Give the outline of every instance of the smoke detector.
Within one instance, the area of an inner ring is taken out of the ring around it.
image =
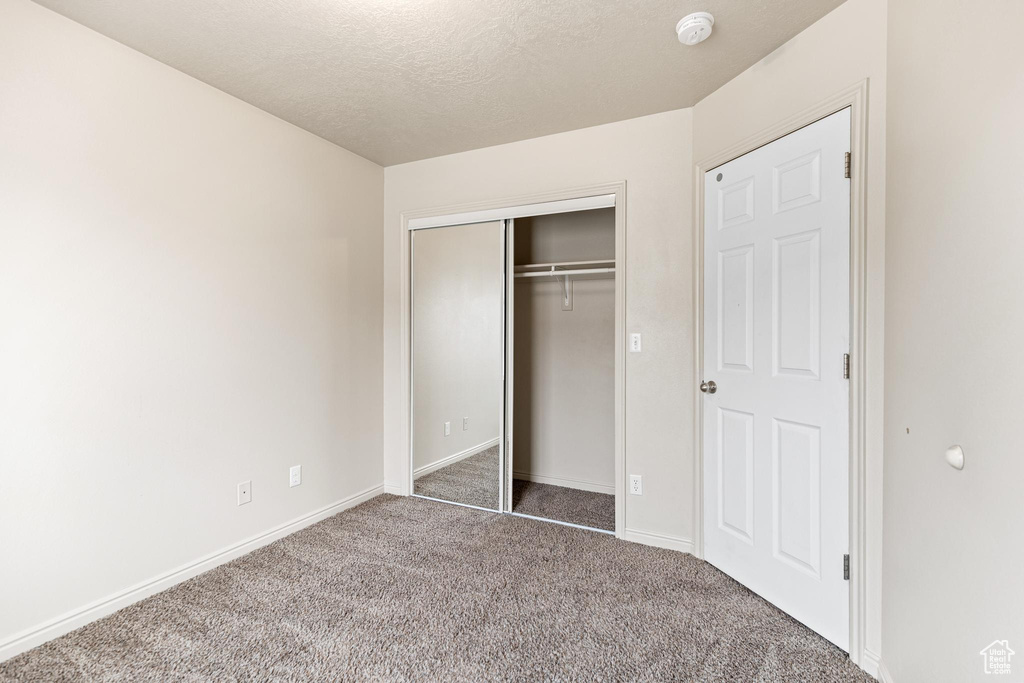
[[[676,31],[678,35],[679,41],[685,45],[695,45],[705,40],[711,35],[714,22],[714,18],[709,12],[695,12],[685,17],[679,21],[676,27]]]

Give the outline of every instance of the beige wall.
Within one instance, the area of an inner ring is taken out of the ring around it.
[[[881,630],[882,437],[885,229],[885,196],[886,0],[849,0],[758,63],[696,105],[693,111],[693,155],[697,163],[797,114],[864,79],[869,79],[867,185],[867,358],[852,360],[866,363],[867,377],[866,400],[867,498],[867,601],[866,644],[868,661],[861,662],[872,671],[881,649]]]
[[[25,0],[0,0],[0,378],[0,659],[16,635],[381,483],[381,168]],[[236,483],[252,479],[252,504],[236,507]],[[303,485],[289,489],[288,467],[302,464]]]
[[[626,496],[626,527],[688,541],[692,522],[692,507],[688,503],[693,484],[689,453],[692,442],[692,320],[690,215],[691,203],[690,111],[683,110],[387,168],[384,223],[385,309],[385,474],[390,490],[408,491],[408,434],[403,425],[402,351],[403,337],[402,304],[403,272],[401,212],[508,198],[626,180],[626,328],[644,333],[644,353],[629,355],[626,370],[626,471],[644,476],[644,496]]]
[[[500,222],[487,223],[416,231],[413,236],[413,290],[414,342],[413,349],[414,469],[419,471],[447,458],[498,439],[504,392],[503,370],[504,358],[503,312],[504,285],[503,230]],[[451,424],[450,435],[444,436],[445,421]],[[469,417],[469,429],[463,430],[463,417]]]
[[[1011,0],[970,3],[948,0],[905,0],[889,3],[888,177],[886,307],[884,638],[883,659],[894,681],[982,681],[998,677],[984,675],[980,651],[995,639],[1004,640],[1018,653],[1012,660],[1012,680],[1024,678],[1024,584],[1021,580],[1024,464],[1020,427],[1024,398],[1024,364],[1020,359],[1024,329],[1024,268],[1024,207],[1020,202],[1024,136],[1020,130],[1024,100],[1023,3]],[[944,451],[951,444],[963,445],[966,467],[958,472],[944,463]]]
[[[573,310],[562,311],[562,283],[549,277],[515,279],[515,347],[514,472],[520,478],[613,494],[615,481],[614,417],[615,281],[610,278],[598,279],[572,278]],[[516,262],[520,264],[606,259],[615,259],[615,209],[600,209],[515,220]]]

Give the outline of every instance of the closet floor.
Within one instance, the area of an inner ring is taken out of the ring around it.
[[[593,528],[611,531],[615,531],[615,500],[614,495],[593,492],[571,488],[513,479],[513,512],[580,525]]]
[[[499,458],[498,445],[418,478],[414,482],[414,492],[418,495],[490,509],[498,509],[499,483]]]
[[[615,500],[613,495],[515,479],[513,483],[513,512],[610,531],[615,530]],[[464,459],[415,480],[415,493],[419,495],[496,510],[499,489],[497,475],[499,458],[498,447],[494,446],[480,453]]]

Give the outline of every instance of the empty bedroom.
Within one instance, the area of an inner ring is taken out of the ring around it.
[[[477,0],[0,0],[0,681],[752,681],[931,683],[1024,679],[1024,601],[1019,414],[1023,411],[1024,205],[1008,201],[1023,187],[1024,5],[1016,0]]]

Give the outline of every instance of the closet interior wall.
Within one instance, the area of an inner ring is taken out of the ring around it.
[[[563,282],[557,277],[516,278],[514,302],[514,407],[513,433],[514,445],[513,478],[615,495],[614,425],[615,280],[607,274],[603,277],[583,276],[571,278],[572,310],[563,310]],[[615,208],[610,208],[515,219],[513,254],[515,266],[544,263],[615,260]]]

